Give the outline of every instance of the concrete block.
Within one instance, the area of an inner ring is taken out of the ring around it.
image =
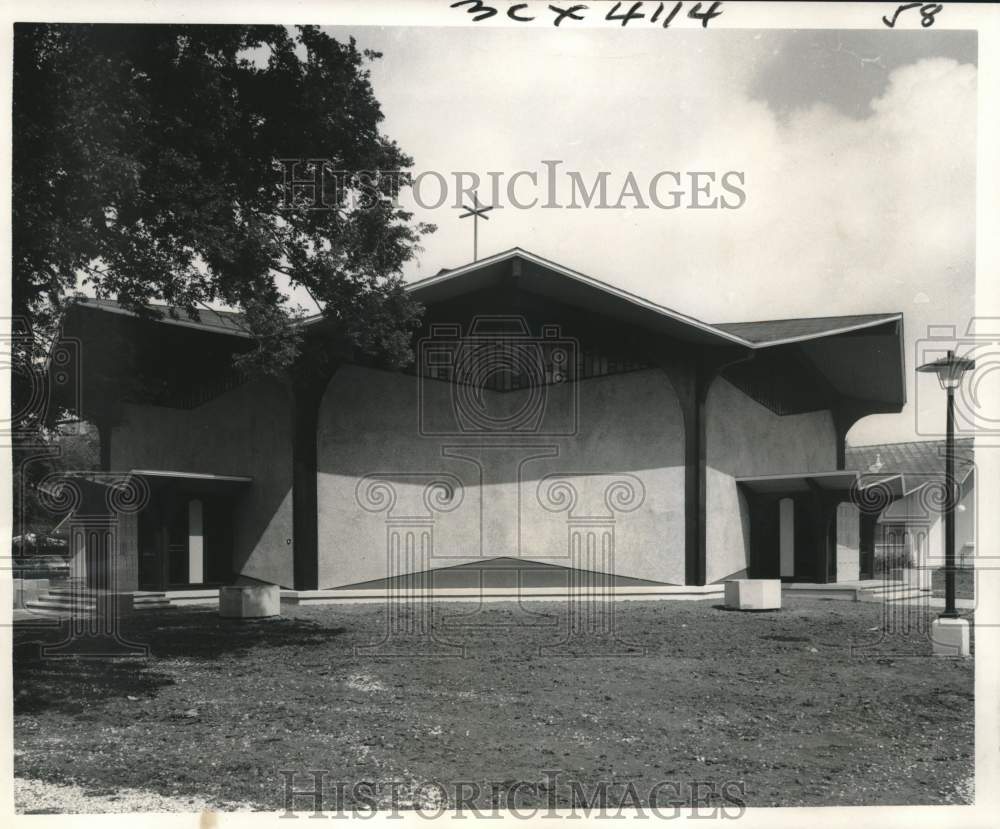
[[[266,618],[280,615],[280,587],[276,585],[256,585],[252,586],[227,586],[219,589],[219,613],[222,618]]]
[[[931,634],[933,651],[934,656],[951,657],[968,657],[970,653],[970,629],[968,620],[957,618],[938,618],[932,622]]]
[[[781,608],[781,582],[777,579],[738,579],[725,582],[725,603],[727,607],[742,610],[775,610]]]
[[[24,608],[27,601],[36,601],[41,596],[48,592],[50,585],[49,579],[26,579],[14,577],[13,581],[14,593],[14,608]]]

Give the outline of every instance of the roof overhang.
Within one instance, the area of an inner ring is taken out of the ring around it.
[[[186,491],[194,493],[217,494],[236,493],[252,483],[254,478],[246,476],[223,475],[167,470],[133,469],[126,473],[93,471],[66,472],[59,479],[43,484],[45,493],[51,497],[59,497],[62,482],[71,483],[76,486],[82,486],[85,497],[88,490],[100,494],[101,498],[107,489],[127,487],[130,478],[141,478],[151,489],[161,489],[165,487],[181,487]]]
[[[253,483],[253,477],[231,475],[200,473],[170,470],[134,469],[127,474],[143,478],[154,489],[161,489],[167,487],[182,488],[186,491],[196,493],[212,493],[221,494],[238,492]]]
[[[237,324],[238,314],[231,312],[222,312],[209,309],[200,312],[200,320],[181,313],[171,317],[170,306],[154,304],[147,306],[152,312],[150,316],[143,316],[131,310],[122,307],[113,301],[84,298],[70,305],[70,313],[93,311],[174,327],[245,339],[253,339],[252,335]]]
[[[743,477],[736,478],[737,484],[756,495],[782,497],[817,492],[843,496],[845,500],[855,493],[863,494],[865,490],[877,488],[881,499],[888,497],[893,501],[905,495],[902,476],[898,475],[879,475],[867,474],[854,471],[830,471]]]
[[[906,392],[902,313],[711,325],[517,247],[406,285],[407,293],[424,305],[448,307],[450,301],[505,285],[617,323],[620,328],[651,335],[653,348],[659,348],[657,339],[732,350],[734,359],[726,377],[753,397],[783,415],[840,407],[856,419],[867,414],[899,412],[905,403]],[[82,339],[101,337],[104,329],[95,312],[108,312],[146,346],[144,360],[174,383],[168,364],[178,353],[198,355],[187,360],[185,376],[194,389],[200,379],[189,375],[200,370],[211,378],[231,365],[231,355],[248,347],[247,334],[233,322],[233,313],[203,312],[201,321],[164,315],[157,319],[142,318],[107,301],[94,301],[73,307],[90,310],[72,311],[64,334]],[[327,317],[317,315],[297,323],[314,336],[322,337]],[[94,385],[83,377],[82,396]]]

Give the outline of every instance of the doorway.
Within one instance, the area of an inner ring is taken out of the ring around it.
[[[209,587],[230,583],[233,575],[233,500],[223,496],[176,491],[163,493],[156,508],[145,513],[140,528],[140,588],[150,590],[176,589]]]

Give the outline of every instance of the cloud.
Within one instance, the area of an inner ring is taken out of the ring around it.
[[[416,158],[418,171],[544,171],[543,160],[557,159],[590,179],[604,169],[619,188],[630,170],[643,182],[660,170],[744,171],[748,201],[740,210],[496,210],[479,234],[481,256],[517,245],[711,322],[904,310],[909,362],[917,336],[931,324],[953,323],[963,330],[974,309],[976,68],[951,58],[919,57],[892,70],[882,91],[856,116],[824,103],[793,107],[759,97],[752,80],[775,59],[775,34],[760,38],[741,32],[627,33],[592,30],[554,35],[546,30],[454,32],[384,30],[358,35],[359,43],[385,52],[371,75],[386,114],[385,130]],[[416,214],[439,225],[409,277],[423,276],[471,259],[471,230],[450,207]],[[864,420],[853,430],[852,439],[881,440],[909,438],[916,417],[910,412]],[[852,81],[813,69],[805,52],[799,65],[787,65],[819,86]]]

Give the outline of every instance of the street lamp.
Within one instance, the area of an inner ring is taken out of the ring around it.
[[[974,360],[962,357],[956,357],[954,351],[949,350],[946,356],[917,368],[918,372],[935,373],[941,386],[947,393],[945,463],[945,483],[948,488],[944,506],[945,556],[945,609],[938,620],[957,620],[941,627],[957,628],[959,616],[956,608],[955,585],[955,545],[954,514],[956,494],[954,469],[955,453],[954,418],[954,393],[961,383],[963,375],[975,366]],[[962,634],[958,644],[958,655],[968,655],[968,626],[963,624],[956,630]],[[954,648],[954,644],[949,642],[949,649]],[[935,640],[935,652],[937,652],[937,640]]]

